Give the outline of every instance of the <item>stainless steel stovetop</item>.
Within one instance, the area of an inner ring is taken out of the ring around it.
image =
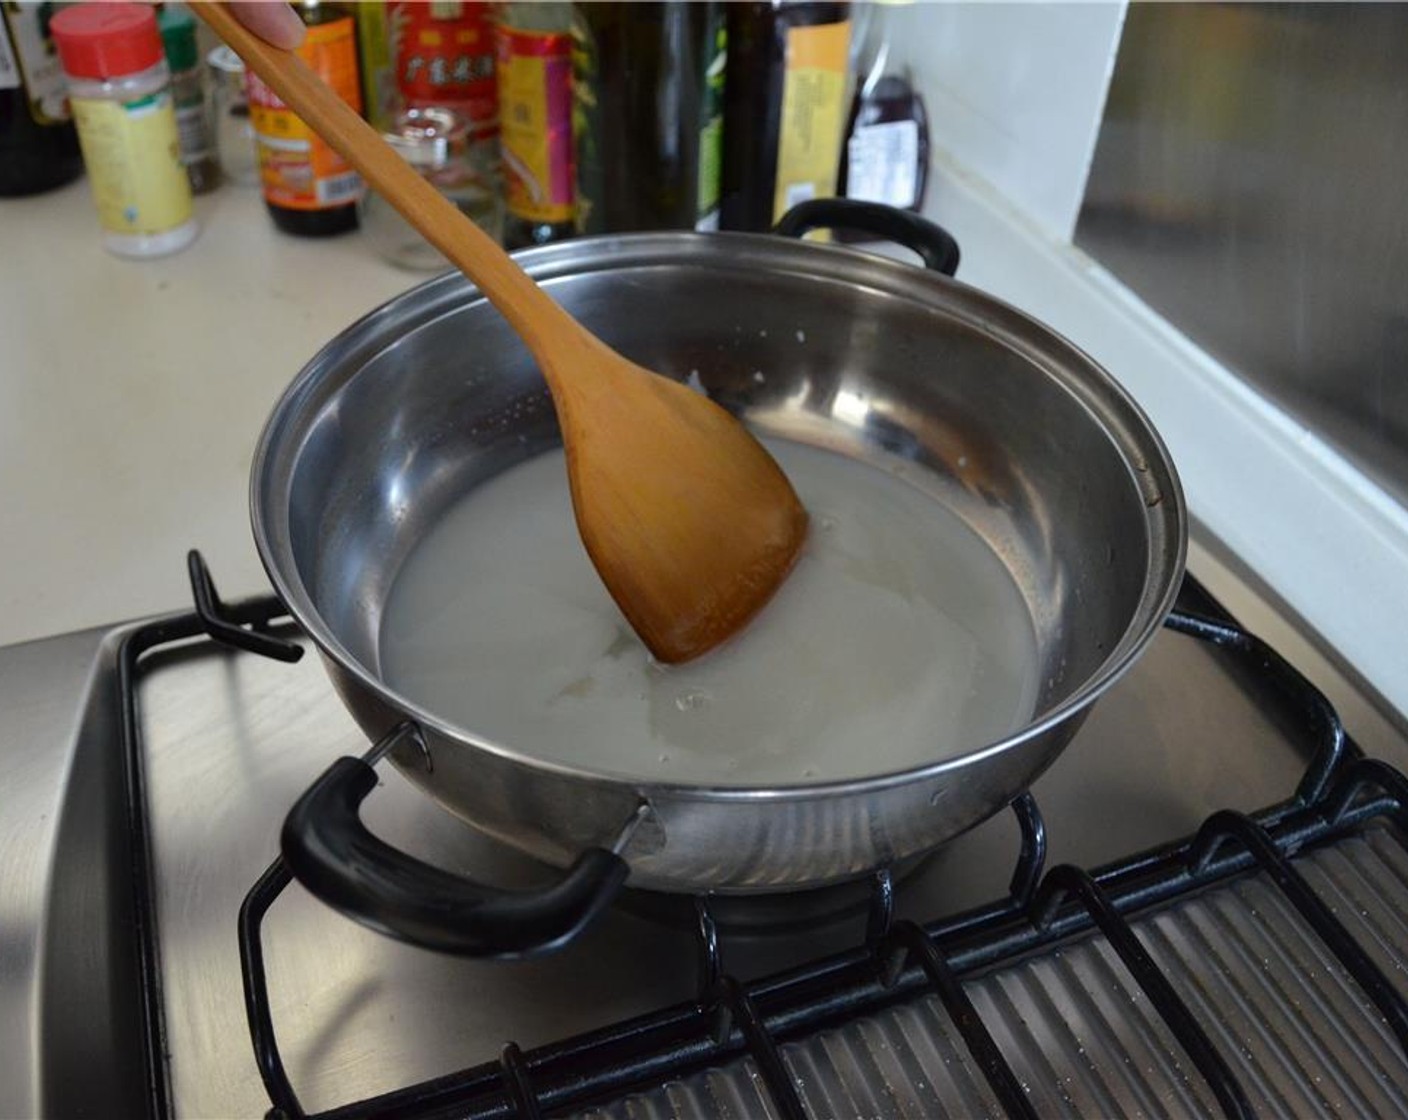
[[[261,1116],[269,1107],[247,1028],[235,929],[242,898],[275,856],[286,809],[331,760],[367,748],[312,657],[290,666],[194,639],[160,647],[144,659],[133,689],[147,795],[160,973],[155,983],[134,961],[142,920],[126,838],[130,819],[120,755],[119,629],[0,649],[0,789],[0,1114],[127,1112],[153,1095],[134,1030],[143,999],[159,1000],[170,1107],[177,1116]],[[526,1050],[696,997],[695,931],[620,907],[565,952],[527,963],[463,962],[402,945],[353,924],[292,885],[274,905],[263,927],[271,1008],[281,1054],[304,1109],[318,1112],[497,1059],[509,1039]],[[1166,630],[1033,790],[1049,831],[1049,862],[1093,867],[1190,834],[1217,808],[1255,810],[1290,797],[1305,765],[1302,730],[1214,645]],[[1136,921],[1135,929],[1213,1038],[1239,1065],[1243,1086],[1257,1109],[1300,1115],[1408,1114],[1408,1060],[1373,1006],[1262,875],[1250,875]],[[969,979],[966,988],[1039,1115],[1182,1114],[1216,1111],[1219,1103],[1102,938],[1094,936]],[[917,993],[886,1008],[789,1039],[783,1052],[811,1115],[974,1115],[1001,1109],[937,999]],[[1408,855],[1389,829],[1374,829],[1298,861],[1402,993],[1408,950]],[[472,833],[386,769],[364,812],[372,829],[428,861],[505,884],[531,879],[542,870]],[[1004,896],[1020,840],[1014,816],[1005,813],[949,845],[900,883],[897,913],[925,923]],[[598,1107],[611,1116],[777,1113],[752,1059],[721,1059],[703,1071]],[[723,930],[723,965],[743,982],[862,943],[863,913],[778,933]],[[1374,755],[1408,768],[1408,743],[1374,720],[1352,730]]]

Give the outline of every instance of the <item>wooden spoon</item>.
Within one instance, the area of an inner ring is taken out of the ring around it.
[[[794,565],[806,533],[807,514],[782,471],[756,440],[722,408],[678,383],[630,363],[586,330],[544,292],[501,248],[404,161],[294,53],[271,45],[249,32],[219,3],[198,3],[191,7],[281,99],[361,173],[367,183],[476,284],[519,334],[534,356],[552,394],[565,447],[571,492],[578,530],[597,571],[627,619],[654,655],[664,662],[682,662],[706,652],[743,627],[768,601]]]

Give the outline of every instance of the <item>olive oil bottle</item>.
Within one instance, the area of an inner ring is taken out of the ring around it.
[[[850,7],[848,3],[779,1],[771,3],[731,3],[727,5],[728,61],[725,86],[724,147],[721,224],[725,230],[767,231],[792,205],[810,198],[834,196],[849,102]]]
[[[662,3],[587,3],[577,5],[574,32],[574,61],[577,227],[583,233],[717,228],[721,170],[726,43],[723,4],[673,0]]]

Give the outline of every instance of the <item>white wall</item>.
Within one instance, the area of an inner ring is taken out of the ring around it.
[[[1125,0],[1062,3],[929,0],[904,8],[886,8],[881,14],[893,29],[891,47],[894,63],[909,65],[929,111],[931,141],[967,170],[984,178],[1047,234],[1066,241],[1072,236],[1094,147],[1126,9]]]

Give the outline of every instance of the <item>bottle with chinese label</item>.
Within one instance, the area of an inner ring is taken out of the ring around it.
[[[70,101],[107,250],[119,256],[148,257],[175,252],[191,244],[197,233],[188,178],[182,164],[169,73],[154,11],[150,6],[129,3],[80,4],[58,12],[51,26],[68,84]]]
[[[361,178],[251,71],[246,74],[249,106],[255,132],[265,204],[279,230],[303,236],[329,236],[356,228],[358,203],[362,190]],[[343,5],[306,0],[295,7],[309,31],[297,54],[348,104],[361,113],[362,101],[354,14]]]
[[[448,108],[469,125],[472,134],[479,136],[498,134],[498,89],[495,70],[494,22],[491,4],[441,0],[410,2],[399,0],[390,4],[390,23],[394,47],[396,87],[402,109]]]
[[[885,6],[870,9],[870,19],[857,60],[858,84],[852,104],[839,176],[839,193],[848,198],[885,204],[899,209],[918,211],[922,205],[927,179],[929,143],[927,113],[907,71],[895,71],[890,62],[889,28]],[[841,230],[835,235],[842,241],[865,240],[865,236]]]
[[[775,0],[771,3],[732,3],[727,5],[728,58],[724,102],[724,146],[721,223],[724,229],[766,231],[791,207],[810,198],[834,196],[849,99],[849,53],[851,28],[848,3]]]
[[[584,234],[664,229],[717,229],[723,128],[722,119],[726,37],[721,3],[672,1],[660,3],[588,3],[578,5],[575,49],[577,229]]]
[[[574,234],[574,210],[572,51],[573,4],[516,2],[505,5],[496,35],[502,154],[506,193],[505,244],[509,249],[548,243]]]
[[[0,197],[34,194],[63,185],[80,175],[83,166],[76,132],[72,122],[63,71],[50,35],[50,23],[54,10],[52,4],[28,0],[24,3],[0,2]]]

